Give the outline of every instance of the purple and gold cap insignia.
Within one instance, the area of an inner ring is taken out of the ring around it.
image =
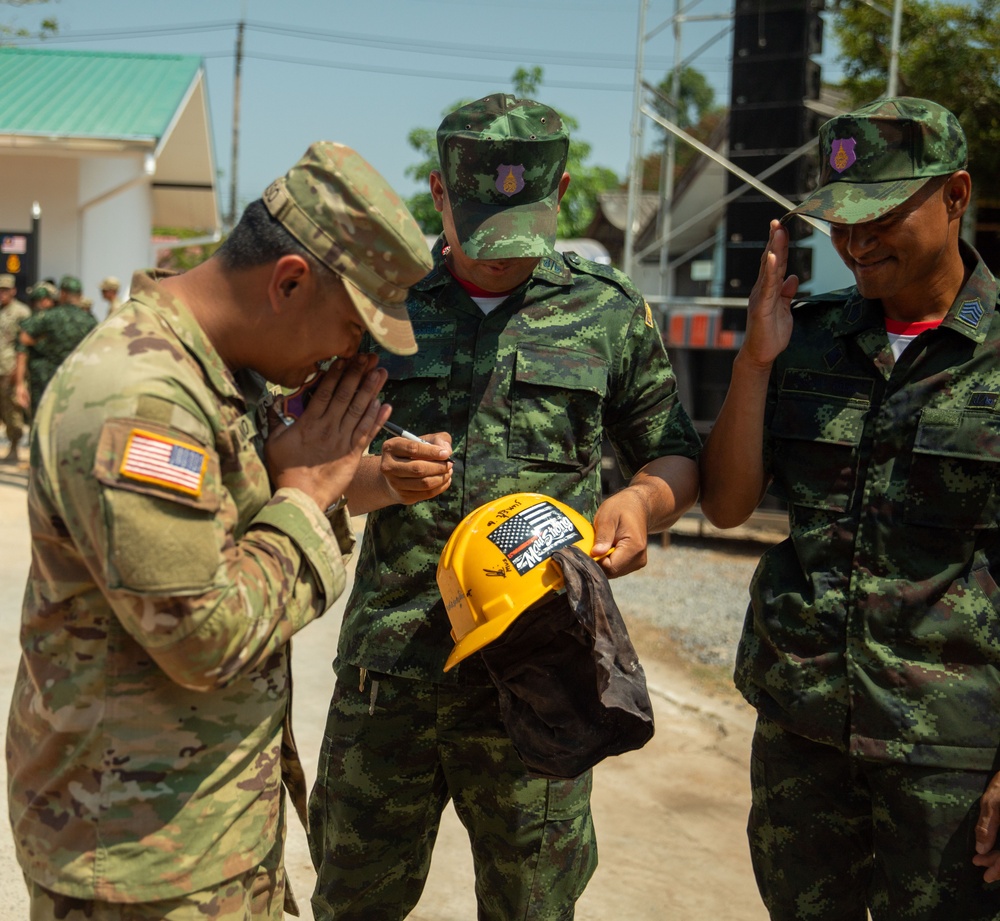
[[[517,165],[501,164],[498,168],[498,174],[495,186],[499,192],[509,197],[519,192],[523,189],[525,184],[523,179],[524,165]]]
[[[849,138],[847,139],[839,139],[833,140],[830,158],[829,162],[832,168],[839,173],[843,172],[856,162],[856,156],[854,150],[856,143],[856,139]]]

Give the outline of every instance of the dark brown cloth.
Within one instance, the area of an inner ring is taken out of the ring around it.
[[[573,546],[556,551],[552,557],[563,570],[566,592],[522,613],[498,640],[480,651],[500,698],[501,718],[520,757],[531,773],[554,778],[573,778],[608,756],[642,747],[654,734],[653,716],[643,671],[603,570],[590,556]]]

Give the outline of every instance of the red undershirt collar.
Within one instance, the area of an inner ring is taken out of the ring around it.
[[[471,282],[465,280],[455,275],[450,266],[446,263],[449,272],[455,280],[465,291],[470,297],[477,298],[504,298],[510,294],[514,289],[502,292],[497,292],[485,290]]]
[[[943,318],[934,320],[914,322],[895,320],[885,317],[885,327],[888,333],[895,335],[916,336],[925,331],[939,326]]]

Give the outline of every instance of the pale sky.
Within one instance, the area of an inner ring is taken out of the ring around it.
[[[229,211],[236,22],[246,21],[241,88],[238,193],[240,209],[300,157],[311,142],[323,139],[346,143],[360,152],[406,197],[420,188],[404,172],[418,158],[405,139],[414,127],[435,128],[454,102],[511,89],[510,77],[518,66],[542,65],[545,75],[538,99],[578,119],[577,136],[593,145],[589,164],[606,166],[624,178],[629,159],[639,0],[219,0],[56,0],[31,6],[10,7],[0,0],[0,22],[31,28],[43,17],[56,17],[61,32],[56,39],[33,47],[106,51],[193,54],[204,58],[223,216]],[[717,102],[728,105],[730,37],[726,20],[687,23],[680,30],[680,58],[705,73],[717,90]],[[673,65],[676,35],[668,21],[675,8],[674,0],[651,0],[646,33],[668,24],[644,45],[646,80],[656,84]],[[728,0],[702,0],[688,5],[689,15],[705,17],[732,11]],[[647,143],[655,136],[647,124]]]

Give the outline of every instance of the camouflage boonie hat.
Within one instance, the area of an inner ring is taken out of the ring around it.
[[[58,292],[54,286],[45,280],[37,283],[28,290],[27,295],[30,301],[33,302],[41,299],[47,297],[53,300],[57,298]]]
[[[417,347],[405,307],[408,289],[427,274],[433,265],[424,235],[405,205],[380,174],[354,150],[341,144],[323,141],[311,145],[301,159],[283,177],[274,181],[263,193],[263,202],[273,217],[323,264],[341,277],[347,291],[373,337],[388,350],[397,354],[415,354]]]
[[[807,200],[786,215],[801,214],[836,223],[855,224],[873,220],[907,201],[932,177],[948,175],[967,166],[967,145],[964,131],[956,118],[949,110],[929,100],[909,97],[894,97],[873,102],[855,111],[829,120],[820,128],[819,141],[822,169],[819,186]]]
[[[60,279],[59,286],[60,290],[75,294],[82,293],[82,285],[80,281],[77,277],[70,275],[65,275]]]
[[[558,113],[541,103],[504,94],[494,94],[462,107],[445,117],[436,134],[442,174],[455,227],[463,252],[472,259],[492,259],[545,256],[552,251],[556,237],[559,184],[566,165],[570,139]]]
[[[107,276],[100,281],[100,290],[117,290],[121,288],[120,281],[116,276]]]

